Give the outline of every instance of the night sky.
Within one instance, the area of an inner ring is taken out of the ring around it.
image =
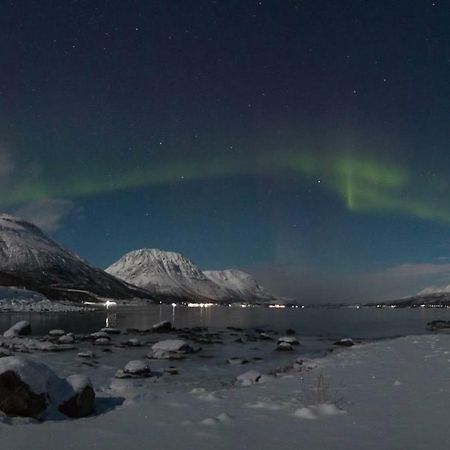
[[[0,209],[33,220],[58,240],[94,264],[104,268],[130,250],[150,246],[184,253],[206,270],[234,267],[249,271],[275,293],[318,302],[392,298],[413,293],[431,284],[450,284],[450,2],[435,0],[292,0],[256,1],[236,0],[86,1],[13,0],[0,2]]]

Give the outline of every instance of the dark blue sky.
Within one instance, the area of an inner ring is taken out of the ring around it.
[[[450,3],[442,1],[397,0],[173,1],[50,1],[10,1],[0,4],[0,202],[2,209],[31,219],[49,231],[51,235],[96,265],[107,266],[127,251],[145,246],[183,252],[204,268],[239,267],[250,271],[280,294],[297,296],[300,291],[311,301],[403,296],[433,283],[450,283],[450,159],[449,146],[450,92]]]

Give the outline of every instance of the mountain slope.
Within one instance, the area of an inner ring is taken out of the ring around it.
[[[252,276],[242,271],[234,269],[228,269],[221,271],[205,271],[204,274],[212,281],[223,289],[228,294],[229,298],[246,299],[246,301],[263,302],[269,302],[274,301],[277,299],[270,294],[261,286],[260,286]]]
[[[193,262],[179,253],[162,251],[158,249],[142,249],[129,252],[108,268],[107,272],[127,282],[146,289],[155,295],[161,295],[170,296],[174,299],[178,299],[199,302],[204,301],[225,302],[236,301],[263,302],[276,300],[269,294],[249,275],[243,272],[234,270],[202,272]]]
[[[35,225],[10,215],[2,214],[0,218],[0,285],[25,287],[42,293],[50,298],[63,298],[76,299],[99,296],[115,298],[149,297],[149,294],[141,289],[129,285],[98,269],[91,266],[74,253],[64,248],[49,238]]]

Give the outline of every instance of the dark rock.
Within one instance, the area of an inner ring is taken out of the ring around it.
[[[74,388],[74,395],[60,405],[59,404],[58,410],[70,418],[76,418],[85,417],[91,414],[95,411],[95,392],[86,376],[74,376],[67,379],[68,383]]]
[[[274,339],[273,337],[268,334],[264,332],[261,332],[258,337],[261,340],[273,341]]]
[[[22,381],[14,371],[5,371],[0,376],[0,410],[4,412],[6,415],[28,417],[32,417],[36,418],[47,408],[47,401],[45,393],[37,394],[31,391],[28,385]]]
[[[100,330],[100,331],[107,334],[116,335],[121,333],[121,330],[116,328],[109,327],[105,327]]]
[[[124,331],[128,334],[137,334],[141,332],[142,331],[136,328],[128,328]]]
[[[440,320],[435,320],[427,323],[427,327],[431,330],[433,331],[448,330],[446,329],[450,330],[450,321]]]
[[[297,334],[295,333],[297,332],[293,329],[287,329],[286,331],[286,335],[289,336]]]
[[[4,332],[3,336],[7,338],[10,338],[18,336],[23,336],[30,335],[32,331],[31,326],[29,322],[23,320],[18,322],[11,327],[6,331]]]
[[[287,342],[282,342],[284,341],[277,343],[277,347],[276,350],[279,351],[293,351],[293,348],[291,344]]]
[[[349,338],[343,338],[338,341],[334,342],[334,345],[338,346],[349,347],[353,346],[354,344],[353,340]]]
[[[154,332],[168,332],[173,330],[172,323],[169,321],[161,321],[161,322],[154,324],[151,329],[153,333]]]

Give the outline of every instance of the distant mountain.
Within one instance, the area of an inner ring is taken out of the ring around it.
[[[105,270],[106,272],[127,282],[143,288],[155,295],[171,296],[173,299],[197,302],[264,302],[275,301],[276,298],[267,293],[251,276],[238,270],[212,271],[203,272],[191,261],[179,253],[163,251],[158,249],[142,249],[127,253],[115,263]]]
[[[450,285],[442,287],[428,287],[422,290],[415,295],[392,301],[379,303],[383,305],[394,305],[398,307],[409,307],[430,306],[450,306]],[[372,304],[373,307],[376,304]]]
[[[10,215],[2,214],[0,218],[0,286],[13,286],[22,287],[42,293],[49,298],[77,300],[88,297],[94,299],[98,296],[119,299],[127,299],[135,297],[149,298],[149,293],[139,288],[130,285],[106,273],[102,270],[91,266],[77,255],[61,246],[49,238],[35,225]]]

